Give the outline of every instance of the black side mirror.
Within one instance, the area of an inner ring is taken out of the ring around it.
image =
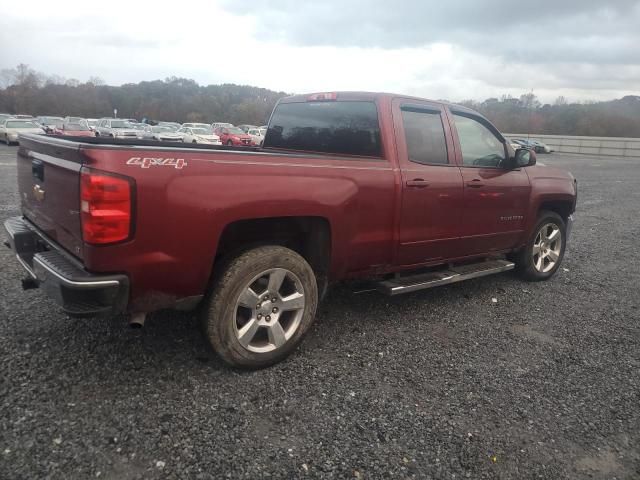
[[[518,148],[515,153],[514,160],[513,164],[515,168],[532,166],[536,164],[536,156],[535,151],[524,148]]]

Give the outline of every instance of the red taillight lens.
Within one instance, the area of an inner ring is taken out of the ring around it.
[[[131,229],[132,207],[132,182],[124,178],[113,176],[84,168],[81,172],[80,199],[80,209],[84,242],[91,244],[107,244],[125,240],[130,237]]]

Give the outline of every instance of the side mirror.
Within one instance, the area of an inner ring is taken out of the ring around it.
[[[518,148],[515,153],[514,162],[514,168],[532,166],[536,164],[536,156],[535,151],[524,148]]]

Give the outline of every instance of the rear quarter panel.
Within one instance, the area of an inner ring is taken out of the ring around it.
[[[397,195],[395,175],[390,163],[385,160],[365,159],[346,159],[306,155],[296,156],[228,151],[115,149],[93,147],[86,150],[87,166],[132,177],[136,182],[135,232],[133,240],[123,244],[105,247],[85,247],[84,257],[87,268],[93,271],[124,271],[130,275],[132,288],[131,310],[144,311],[170,306],[178,298],[203,294],[209,281],[219,238],[227,225],[237,220],[289,216],[315,216],[325,218],[330,223],[332,244],[331,278],[340,278],[391,263],[393,233],[392,224]],[[155,165],[145,168],[131,158],[183,158],[184,166],[178,169],[173,165]]]

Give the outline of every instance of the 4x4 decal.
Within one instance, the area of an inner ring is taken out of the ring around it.
[[[172,166],[177,169],[181,169],[187,165],[187,163],[184,159],[168,158],[140,157],[133,157],[126,161],[127,165],[136,165],[142,168],[149,168],[153,166]]]

